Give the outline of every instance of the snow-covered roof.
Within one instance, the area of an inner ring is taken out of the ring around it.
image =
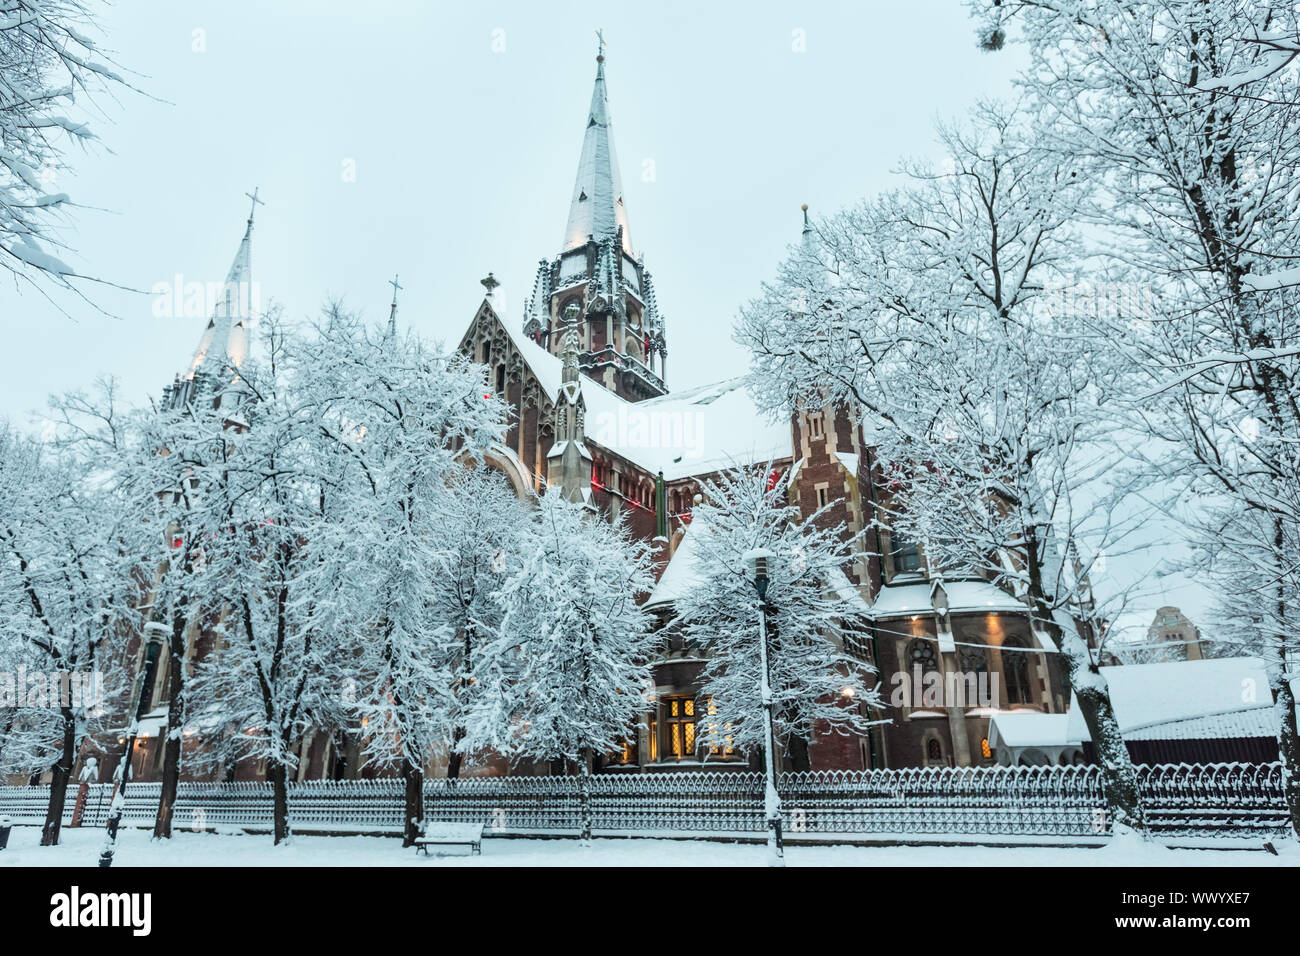
[[[677,548],[645,604],[647,608],[669,604],[677,600],[698,582],[699,575],[698,540],[709,531],[705,520],[697,514],[687,528]],[[835,571],[829,584],[843,600],[853,605],[855,609],[865,615],[870,615],[871,610],[863,599],[859,590],[842,571]]]
[[[950,612],[995,611],[1026,612],[1026,606],[1023,602],[992,584],[984,581],[945,581],[944,588],[947,595]]]
[[[1227,658],[1102,667],[1120,729],[1127,739],[1186,739],[1270,735],[1274,732],[1270,691],[1263,662],[1251,657]],[[1072,695],[1070,710],[1070,733],[1082,741],[1091,739],[1076,700]],[[1252,728],[1263,733],[1241,733]]]
[[[699,573],[698,542],[700,535],[708,532],[702,518],[697,517],[692,520],[644,606],[650,608],[673,603],[686,593],[697,582]]]
[[[994,585],[983,581],[944,581],[950,613],[1005,611],[1026,612],[1025,604]],[[933,608],[931,597],[932,583],[927,581],[908,584],[883,586],[877,595],[872,609],[877,619],[895,616],[904,616],[931,612]]]
[[[1137,740],[1235,739],[1273,737],[1277,731],[1274,709],[1270,706],[1261,706],[1246,710],[1192,718],[1147,726],[1129,731],[1126,735],[1128,739]]]
[[[667,481],[724,470],[729,468],[791,457],[793,445],[789,421],[771,419],[758,409],[740,377],[639,402],[629,402],[585,375],[578,380],[587,410],[584,423],[587,439],[655,474],[662,471]],[[562,383],[562,361],[498,316],[500,322],[548,397],[555,400]]]
[[[1070,714],[1050,714],[1027,711],[996,712],[991,718],[988,737],[990,746],[995,748],[999,746],[1015,749],[1030,747],[1061,747],[1080,743],[1080,739],[1069,732]]]
[[[163,705],[145,714],[139,721],[137,727],[137,737],[142,738],[156,738],[161,736],[163,728],[168,725],[169,705]]]

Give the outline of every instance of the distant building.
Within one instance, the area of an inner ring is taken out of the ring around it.
[[[1163,606],[1158,609],[1152,624],[1148,629],[1147,642],[1154,650],[1165,644],[1169,653],[1160,656],[1165,660],[1201,660],[1205,658],[1202,649],[1199,630],[1193,622],[1183,614],[1177,606]]]

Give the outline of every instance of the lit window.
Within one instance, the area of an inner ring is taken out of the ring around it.
[[[663,711],[665,738],[665,759],[690,759],[695,756],[696,738],[696,726],[695,699],[686,697],[669,697],[663,701]]]
[[[615,762],[620,765],[628,765],[638,763],[638,748],[637,741],[633,738],[621,742],[618,746],[615,756]]]

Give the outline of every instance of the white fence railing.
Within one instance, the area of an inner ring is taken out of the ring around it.
[[[1110,832],[1097,767],[946,768],[788,774],[780,781],[787,828],[792,833],[837,834],[1096,836]],[[613,834],[668,833],[758,833],[764,830],[761,773],[712,772],[603,774],[592,778],[595,830]],[[1282,793],[1280,764],[1147,765],[1138,769],[1146,811],[1154,831],[1169,836],[1267,836],[1283,832],[1289,824]],[[578,829],[578,780],[571,777],[499,777],[427,781],[425,815],[430,820],[485,823],[490,834],[567,833]],[[299,832],[401,832],[404,796],[400,779],[296,782],[289,787],[290,825]],[[173,822],[177,829],[272,828],[272,791],[269,782],[180,784]],[[46,787],[0,787],[0,814],[24,824],[43,821],[49,794]],[[153,826],[160,784],[135,783],[128,785],[123,822],[130,826]],[[81,826],[103,826],[112,794],[110,785],[98,784],[86,788]],[[64,813],[65,824],[73,817],[81,788],[69,786]]]

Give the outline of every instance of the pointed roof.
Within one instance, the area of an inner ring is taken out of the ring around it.
[[[255,298],[252,285],[251,258],[251,237],[254,209],[261,201],[256,199],[256,191],[251,195],[253,207],[247,220],[245,232],[220,294],[221,298],[213,304],[213,311],[194,354],[187,377],[192,378],[196,372],[217,373],[226,363],[238,367],[247,359],[249,343],[249,328],[254,317]]]
[[[564,250],[581,247],[591,235],[599,239],[613,236],[622,227],[622,249],[631,255],[630,235],[621,182],[611,129],[604,70],[604,53],[597,57],[598,66],[564,241]]]

